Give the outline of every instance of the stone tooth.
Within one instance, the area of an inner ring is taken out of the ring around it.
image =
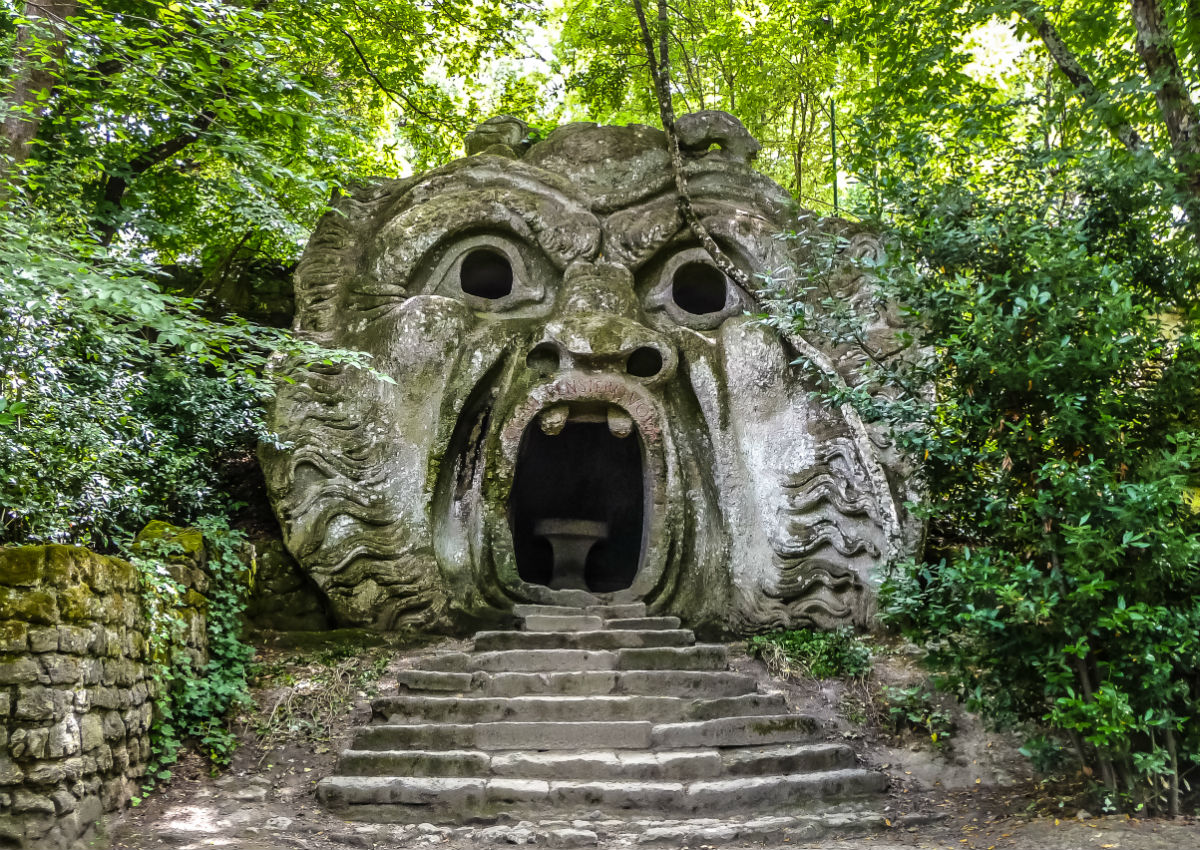
[[[628,437],[632,432],[633,428],[633,422],[631,416],[621,409],[613,405],[609,405],[607,409],[607,423],[610,431],[615,437],[622,438]]]
[[[557,435],[562,431],[568,419],[570,411],[568,405],[557,405],[544,410],[540,415],[539,423],[542,431],[548,435]]]

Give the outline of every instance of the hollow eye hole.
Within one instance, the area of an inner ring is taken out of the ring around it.
[[[513,287],[513,271],[510,261],[504,256],[496,251],[484,248],[480,248],[471,251],[462,261],[460,268],[460,286],[464,293],[488,300],[498,300],[512,293]]]
[[[674,302],[681,310],[694,315],[706,315],[720,312],[725,309],[727,301],[727,284],[725,276],[719,269],[709,263],[701,261],[692,261],[680,265],[673,274],[671,286],[671,294]]]

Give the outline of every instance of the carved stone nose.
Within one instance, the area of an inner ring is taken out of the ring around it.
[[[625,266],[613,264],[576,261],[566,268],[562,283],[560,314],[591,313],[600,313],[632,319],[636,314],[636,302],[632,274]]]
[[[526,362],[529,368],[545,377],[565,371],[603,372],[628,375],[648,383],[656,383],[674,374],[677,358],[674,349],[664,336],[635,320],[636,306],[631,273],[623,266],[577,262],[567,268],[563,283],[561,317],[548,323],[542,340],[527,353]]]

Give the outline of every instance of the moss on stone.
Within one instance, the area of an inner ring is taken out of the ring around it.
[[[205,562],[206,556],[202,531],[194,528],[181,528],[162,521],[155,520],[150,522],[137,536],[134,542],[134,549],[151,548],[159,544],[166,544],[178,547],[178,553],[198,566]]]
[[[0,619],[14,619],[42,625],[56,625],[61,618],[54,594],[43,590],[22,590],[6,587],[0,587]]]
[[[79,621],[100,619],[101,605],[89,586],[82,584],[77,584],[72,586],[63,588],[59,591],[58,598],[59,605],[63,619],[69,621]]]
[[[38,546],[25,546],[0,550],[0,585],[13,586],[34,586],[41,580],[46,547]]]

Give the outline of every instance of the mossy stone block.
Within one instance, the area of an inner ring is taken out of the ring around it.
[[[155,544],[161,543],[172,544],[178,547],[179,554],[199,567],[207,560],[202,532],[194,528],[182,528],[157,520],[149,523],[137,536],[134,543],[135,548],[150,548]]]
[[[47,547],[39,546],[25,546],[0,550],[0,585],[29,587],[40,583],[43,572],[43,564]]]
[[[24,651],[28,646],[28,624],[19,620],[0,621],[0,652],[17,652]]]
[[[0,619],[13,619],[41,625],[56,625],[60,619],[59,609],[53,593],[38,589],[24,590],[0,586]]]
[[[59,606],[61,610],[63,619],[73,622],[102,619],[103,607],[101,601],[86,584],[77,584],[72,586],[61,589],[58,595]]]

